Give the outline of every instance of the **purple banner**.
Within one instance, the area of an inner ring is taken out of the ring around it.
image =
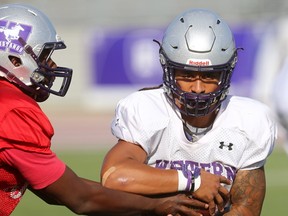
[[[93,84],[98,87],[113,86],[127,86],[131,85],[154,86],[162,83],[162,70],[159,62],[158,53],[159,47],[157,43],[153,42],[154,39],[161,41],[163,32],[163,29],[122,29],[120,30],[113,30],[100,32],[96,32],[94,39],[94,47],[92,47],[92,74]],[[252,30],[254,28],[247,26],[241,26],[233,29],[235,36],[236,44],[238,48],[242,48],[245,50],[239,50],[239,54],[238,63],[233,75],[232,83],[237,89],[241,88],[239,94],[246,95],[250,92],[249,86],[253,79],[253,72],[254,64],[260,40],[259,35],[255,35]]]

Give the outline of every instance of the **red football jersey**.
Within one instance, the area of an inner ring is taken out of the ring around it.
[[[45,187],[57,180],[63,173],[65,169],[65,164],[59,160],[56,156],[50,149],[51,141],[54,131],[50,122],[37,103],[31,98],[23,93],[16,87],[12,84],[4,80],[0,79],[0,105],[1,109],[0,116],[0,215],[5,216],[10,214],[19,202],[28,185],[36,189],[40,189]]]
[[[10,215],[16,206],[19,202],[26,189],[27,185],[26,181],[25,180],[17,170],[13,169],[13,168],[0,163],[0,215],[6,216]]]

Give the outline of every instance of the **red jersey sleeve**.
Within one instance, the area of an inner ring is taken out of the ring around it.
[[[65,170],[66,165],[52,152],[51,154],[44,154],[32,152],[27,152],[22,150],[16,149],[6,149],[1,152],[2,157],[1,158],[3,162],[17,169],[21,174],[27,181],[32,188],[37,189],[41,189],[46,187],[53,183],[60,178],[63,174]]]
[[[0,148],[15,148],[23,150],[44,153],[51,153],[50,147],[51,145],[51,139],[54,133],[53,127],[48,119],[44,113],[39,108],[23,107],[19,107],[10,111],[6,113],[6,114],[1,121],[0,128]]]
[[[35,100],[22,92],[21,90],[11,83],[0,79],[0,102],[1,106],[0,119],[0,149],[15,148],[27,151],[38,152],[46,154],[51,154],[50,146],[51,144],[50,140],[54,134],[53,128],[49,120]]]

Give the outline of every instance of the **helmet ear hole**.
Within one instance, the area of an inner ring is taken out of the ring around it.
[[[10,3],[10,4],[0,5],[0,33],[1,41],[0,60],[0,77],[6,78],[9,82],[13,82],[38,102],[41,102],[47,99],[50,93],[59,96],[64,96],[69,88],[72,76],[72,69],[58,66],[52,59],[51,56],[54,50],[59,50],[67,48],[62,40],[61,40],[49,18],[42,12],[32,6],[25,4]],[[57,82],[53,82],[57,77]]]
[[[11,63],[16,67],[18,67],[22,65],[22,62],[20,58],[15,56],[9,55],[8,57]]]

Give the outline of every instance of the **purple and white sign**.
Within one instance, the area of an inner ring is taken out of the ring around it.
[[[19,53],[19,54],[23,52],[23,48],[19,41],[17,40],[21,37],[24,41],[27,41],[32,29],[32,27],[14,22],[9,22],[5,20],[0,20],[0,50],[4,50],[9,49],[10,52]]]
[[[122,87],[134,85],[140,85],[144,87],[158,85],[162,83],[162,69],[160,65],[158,55],[159,45],[152,40],[155,39],[161,41],[164,29],[122,29],[120,30],[113,30],[96,33],[94,39],[95,45],[92,49],[92,83],[99,88],[109,86]],[[237,89],[236,93],[240,95],[249,95],[250,89],[250,85],[253,79],[253,69],[258,47],[260,40],[253,30],[253,27],[247,26],[240,26],[233,29],[237,48],[242,48],[245,50],[239,50],[238,63],[234,72],[232,80],[232,86],[230,90]]]
[[[132,29],[124,30],[126,29],[118,31],[108,31],[103,34],[96,34],[94,38],[95,46],[92,51],[92,59],[93,67],[92,65],[93,74],[92,72],[93,83],[100,86],[111,85],[124,85],[153,84],[160,84],[162,81],[162,70],[159,61],[159,57],[158,53],[159,49],[159,45],[152,40],[161,38],[162,31],[158,29]],[[101,43],[97,42],[101,41]]]

